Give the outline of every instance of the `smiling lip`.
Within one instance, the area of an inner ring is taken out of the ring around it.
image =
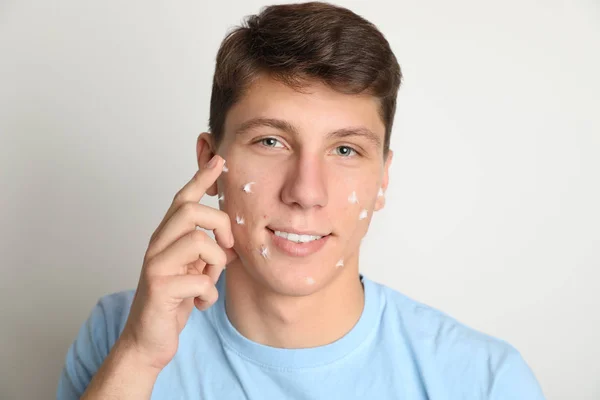
[[[309,256],[321,250],[326,243],[330,236],[331,235],[326,235],[319,239],[304,243],[296,243],[279,236],[275,235],[274,231],[267,227],[271,240],[276,248],[286,255],[294,257],[304,257]],[[306,232],[302,233],[293,231],[288,233],[309,234],[317,236],[322,236],[316,233],[308,233]]]
[[[326,236],[330,233],[326,234],[321,233],[314,231],[302,231],[289,228],[269,227],[266,228],[274,232],[275,231],[298,234],[299,235],[305,235],[322,236]]]

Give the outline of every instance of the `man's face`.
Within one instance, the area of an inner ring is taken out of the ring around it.
[[[359,245],[368,228],[373,211],[383,207],[384,199],[379,190],[387,187],[388,168],[392,157],[390,150],[387,161],[383,159],[384,126],[379,115],[377,99],[367,95],[348,95],[337,92],[320,83],[311,84],[300,92],[267,77],[261,77],[254,82],[244,96],[229,112],[225,122],[224,139],[218,151],[226,160],[228,171],[222,174],[217,183],[220,206],[231,218],[236,250],[241,260],[227,268],[243,268],[251,278],[279,293],[293,295],[307,295],[325,286],[342,273],[356,273]],[[309,235],[304,237],[286,236],[291,233]],[[294,243],[300,240],[308,243]]]

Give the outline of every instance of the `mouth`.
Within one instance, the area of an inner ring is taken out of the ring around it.
[[[267,230],[270,236],[272,242],[278,250],[287,255],[295,257],[305,257],[313,254],[321,250],[331,236],[331,233],[325,233],[314,231],[300,231],[287,228],[276,228],[266,227]]]
[[[330,233],[323,233],[316,231],[301,231],[289,228],[275,228],[267,227],[267,229],[277,236],[295,243],[308,243],[312,241],[321,239],[330,235]]]

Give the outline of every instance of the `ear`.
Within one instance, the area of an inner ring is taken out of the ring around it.
[[[203,169],[204,167],[216,153],[215,151],[213,138],[211,134],[207,132],[202,132],[197,139],[197,143],[196,147],[198,168]],[[218,192],[217,182],[216,182],[207,189],[206,194],[210,196],[215,196]]]
[[[385,193],[388,187],[389,179],[389,168],[391,164],[393,157],[393,151],[389,149],[384,165],[384,170],[381,188],[384,194],[382,197],[378,195],[375,204],[374,210],[377,211],[381,210],[385,205]]]

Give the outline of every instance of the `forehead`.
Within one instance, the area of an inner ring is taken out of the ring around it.
[[[272,118],[286,121],[302,132],[320,133],[321,134],[348,127],[356,128],[361,127],[370,130],[384,139],[385,128],[380,113],[380,101],[372,95],[366,94],[351,95],[339,92],[318,81],[312,81],[298,90],[267,76],[260,76],[255,79],[240,99],[229,111],[225,123],[225,133],[234,131],[248,121],[257,118]]]

